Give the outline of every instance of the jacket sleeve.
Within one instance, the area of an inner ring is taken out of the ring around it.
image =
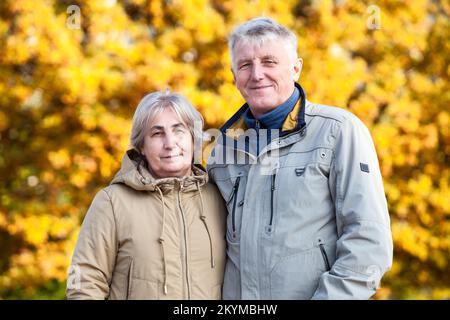
[[[375,293],[384,273],[391,268],[393,249],[389,215],[378,161],[374,145],[368,129],[356,116],[349,114],[348,118],[343,121],[335,133],[336,143],[335,155],[330,169],[329,186],[335,205],[335,209],[338,237],[336,248],[336,259],[330,270],[322,275],[313,299],[368,299]]]
[[[74,251],[68,277],[66,293],[68,299],[106,299],[109,295],[109,286],[111,279],[116,257],[118,243],[116,233],[116,225],[111,201],[106,191],[102,189],[95,197],[90,207],[82,224],[78,239]]]

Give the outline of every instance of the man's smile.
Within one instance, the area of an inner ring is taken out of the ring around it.
[[[251,90],[261,90],[265,89],[270,88],[273,86],[271,85],[260,85],[262,86],[258,86],[250,87]]]

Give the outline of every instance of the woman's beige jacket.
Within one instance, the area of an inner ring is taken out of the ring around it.
[[[216,187],[208,182],[207,174],[197,167],[193,167],[193,175],[185,178],[170,178],[155,180],[146,168],[137,151],[130,150],[124,157],[121,169],[108,187],[100,191],[95,197],[83,222],[72,260],[67,286],[67,299],[220,299],[222,286],[225,260],[225,228],[226,210],[221,196]]]

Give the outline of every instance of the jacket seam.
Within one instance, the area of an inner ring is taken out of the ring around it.
[[[343,198],[341,194],[340,186],[340,182],[342,178],[340,173],[338,173],[336,166],[336,153],[337,149],[335,143],[335,145],[332,152],[333,152],[333,156],[330,165],[330,171],[334,171],[336,174],[336,180],[335,184],[336,192],[336,203],[335,208],[336,206],[336,216],[342,216],[342,211],[341,213],[342,208],[342,204]]]
[[[111,207],[112,213],[112,214],[114,222],[116,238],[116,244],[117,242],[116,248],[116,252],[118,251],[119,247],[118,234],[117,219],[116,215],[112,201],[111,195],[104,189],[102,190],[107,196]]]
[[[318,146],[314,148],[309,150],[303,151],[289,151],[289,152],[286,156],[293,153],[297,154],[298,153],[307,153],[320,149],[325,149],[329,150],[334,151],[333,148],[334,147],[326,146]]]
[[[160,281],[156,279],[155,281],[142,278],[133,276],[131,278],[136,280],[140,280],[153,283],[158,284],[160,283]]]
[[[326,116],[318,114],[314,114],[306,113],[304,114],[310,117],[320,117],[326,119],[328,119],[336,121],[340,123],[342,123],[347,119],[341,120],[343,119],[338,119],[330,116]]]
[[[332,269],[336,267],[344,269],[360,275],[367,276],[365,277],[370,276],[367,273],[361,272],[353,269],[349,267],[345,266],[338,262],[335,262],[332,268]]]
[[[377,225],[389,230],[389,226],[386,225],[382,222],[378,220],[366,219],[353,219],[350,221],[345,219],[345,217],[341,216],[344,226],[347,225],[362,222],[369,222],[374,223]]]
[[[269,270],[269,274],[271,274],[278,265],[283,262],[287,260],[291,259],[295,256],[299,255],[300,254],[305,254],[314,251],[317,247],[314,246],[312,247],[295,252],[288,255],[280,258]]]

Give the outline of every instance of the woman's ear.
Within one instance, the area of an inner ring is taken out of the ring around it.
[[[144,148],[142,147],[138,149],[138,152],[140,156],[143,160],[146,160],[146,157],[144,152]]]

